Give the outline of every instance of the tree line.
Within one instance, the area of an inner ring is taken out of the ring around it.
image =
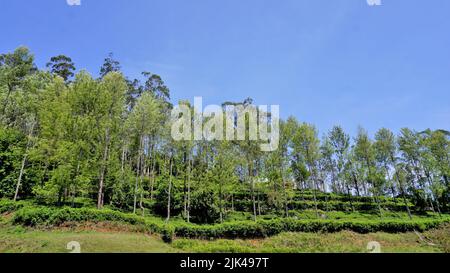
[[[0,55],[0,198],[23,199],[31,198],[43,204],[76,206],[85,203],[94,204],[99,208],[106,206],[136,213],[156,213],[169,219],[178,215],[187,221],[206,222],[223,221],[238,200],[247,202],[254,219],[269,211],[288,217],[294,196],[299,193],[311,194],[319,218],[318,195],[324,192],[334,193],[353,197],[370,197],[378,207],[378,214],[382,215],[382,198],[392,197],[404,202],[406,211],[411,215],[408,201],[413,201],[416,209],[433,211],[439,213],[449,210],[450,188],[450,132],[443,130],[416,131],[408,128],[402,128],[397,135],[387,128],[382,128],[371,138],[366,130],[359,128],[356,136],[352,137],[337,125],[321,137],[314,125],[298,121],[294,116],[280,122],[280,137],[278,150],[270,152],[261,152],[256,141],[174,141],[170,134],[170,114],[173,106],[170,99],[170,91],[160,76],[147,71],[142,73],[143,80],[127,78],[121,71],[120,64],[111,53],[105,59],[96,79],[86,71],[77,72],[72,59],[63,55],[51,57],[46,69],[39,69],[34,62],[34,57],[27,48],[21,47],[12,52]],[[227,102],[223,104],[253,105],[251,98],[240,102]],[[262,209],[261,202],[267,204]]]

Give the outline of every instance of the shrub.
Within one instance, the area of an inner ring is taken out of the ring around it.
[[[7,199],[0,199],[0,213],[6,213],[13,212],[23,207],[24,207],[25,203],[26,202],[22,201],[15,202],[11,200]]]
[[[173,239],[175,231],[176,230],[172,227],[174,226],[166,225],[165,225],[160,232],[161,234],[161,238],[164,242],[169,243],[171,243]]]

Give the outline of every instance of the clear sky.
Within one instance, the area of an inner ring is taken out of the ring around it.
[[[62,54],[72,57],[78,69],[84,68],[96,74],[105,56],[111,51],[122,64],[123,72],[130,77],[139,77],[140,72],[145,70],[161,75],[171,90],[173,101],[202,96],[205,104],[219,104],[224,101],[240,101],[251,96],[256,104],[279,104],[282,117],[294,115],[301,121],[314,123],[322,134],[336,124],[340,124],[353,135],[360,124],[372,133],[382,126],[396,131],[403,126],[418,129],[450,129],[450,0],[382,0],[382,6],[368,6],[365,0],[81,0],[81,6],[68,6],[65,0],[0,0],[0,52],[4,53],[22,45],[28,46],[36,56],[37,65],[42,68],[51,56]]]

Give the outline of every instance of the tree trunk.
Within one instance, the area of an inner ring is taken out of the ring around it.
[[[186,150],[184,153],[184,159],[185,170],[184,177],[183,194],[183,204],[184,206],[183,215],[186,220],[187,217],[187,186],[188,168],[190,167],[186,166],[189,164],[187,159]]]
[[[375,186],[375,185],[372,181],[371,165],[370,164],[368,155],[366,153],[366,162],[368,173],[368,183],[373,186],[374,192],[374,199],[377,205],[379,212],[380,218],[382,218],[383,217],[381,207],[378,198],[378,190]]]
[[[284,207],[285,213],[285,217],[288,218],[289,216],[288,199],[286,185],[286,181],[285,181],[283,173],[284,173],[283,168],[283,166],[281,166],[280,171],[280,176],[282,180],[283,191]]]
[[[19,175],[17,183],[14,197],[14,201],[16,201],[18,196],[19,190],[21,183],[22,178],[25,166],[27,158],[27,151],[23,158]]]
[[[352,211],[355,211],[352,200],[352,196],[350,190],[350,189],[347,183],[345,183],[347,191],[348,196]]]
[[[167,216],[166,221],[168,222],[170,220],[171,206],[171,196],[172,180],[172,159],[170,159],[170,168],[169,177],[168,194],[167,212]]]
[[[21,184],[22,179],[28,155],[28,151],[30,147],[31,143],[31,137],[32,139],[35,124],[33,121],[31,128],[29,132],[26,149],[22,162],[20,171],[19,176],[17,182],[15,193],[13,200],[16,201],[18,197],[19,191]]]
[[[248,168],[250,183],[251,189],[251,193],[253,209],[253,217],[254,221],[257,221],[256,201],[255,198],[255,189],[254,191],[255,184],[254,186],[253,169],[252,164],[249,159],[248,162]]]
[[[139,184],[138,185],[141,168],[141,159],[142,155],[141,153],[143,145],[143,136],[140,136],[139,143],[139,148],[137,160],[136,165],[137,170],[135,184],[134,196],[133,211],[134,215],[136,213],[137,201],[137,195]]]
[[[188,175],[187,192],[187,209],[186,214],[187,222],[190,222],[190,190],[191,184],[190,186],[191,180],[191,166],[192,162],[190,157],[189,155],[188,164]]]
[[[436,206],[439,216],[442,217],[440,207],[439,201],[435,194],[434,193],[432,189],[432,182],[430,172],[429,174],[428,170],[425,170],[425,172],[427,179],[430,188],[431,194],[433,198],[436,202]],[[431,202],[433,201],[432,199]]]
[[[143,192],[144,194],[143,187],[143,182],[144,170],[146,169],[145,160],[145,155],[141,156],[141,163],[140,180],[139,179],[140,186],[140,190],[141,188],[140,195],[140,201],[139,205],[142,213],[142,216],[144,216],[145,212],[143,205]]]
[[[402,197],[410,220],[412,220],[412,218],[411,211],[410,211],[406,197],[405,189],[404,188],[403,184],[402,184],[396,168],[396,165],[394,156],[391,155],[391,160],[393,165],[394,163],[394,169],[396,178],[400,189],[402,193]]]
[[[316,185],[315,178],[316,180],[315,173],[315,172],[312,167],[311,164],[308,164],[308,168],[310,173],[310,178],[312,179],[313,193],[313,197],[315,209],[316,214],[317,218],[321,218],[320,217],[318,210],[317,202],[316,191]]]
[[[98,197],[97,204],[97,208],[100,209],[103,207],[104,197],[103,191],[105,174],[106,170],[107,160],[108,159],[109,145],[110,138],[109,133],[109,128],[106,128],[105,133],[105,145],[102,162],[101,169],[99,184]]]
[[[255,187],[254,183],[254,179],[255,178],[251,177],[251,191],[253,207],[253,211],[254,221],[257,221],[257,216],[256,205],[255,194],[254,187]]]
[[[220,222],[223,223],[223,203],[222,188],[222,184],[220,181],[219,188],[219,204],[220,218]]]
[[[388,181],[391,181],[391,176],[389,174],[389,170],[387,165],[385,161],[384,164],[384,169],[385,167],[386,174]],[[392,197],[395,198],[395,189],[393,183],[392,183],[390,187],[391,189]]]
[[[156,148],[153,148],[153,157],[152,162],[151,179],[151,185],[150,194],[150,198],[153,202],[154,192],[154,188],[156,176],[155,178],[156,159],[156,151],[154,149]]]

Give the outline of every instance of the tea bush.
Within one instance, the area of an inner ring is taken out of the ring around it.
[[[112,221],[141,226],[150,232],[160,234],[164,241],[170,243],[174,236],[188,238],[214,239],[219,238],[260,238],[272,236],[284,232],[336,232],[344,230],[348,230],[360,233],[365,233],[382,231],[392,233],[414,231],[423,231],[437,227],[442,224],[450,222],[450,218],[447,216],[442,218],[430,219],[398,220],[367,220],[361,219],[325,220],[312,219],[300,220],[292,218],[278,218],[269,220],[225,222],[221,224],[201,225],[178,221],[167,223],[160,219],[140,216],[107,209],[100,210],[87,208],[70,208],[28,207],[23,207],[17,211],[12,219],[13,223],[28,226],[57,226],[67,222],[81,222],[85,221],[94,222]]]

